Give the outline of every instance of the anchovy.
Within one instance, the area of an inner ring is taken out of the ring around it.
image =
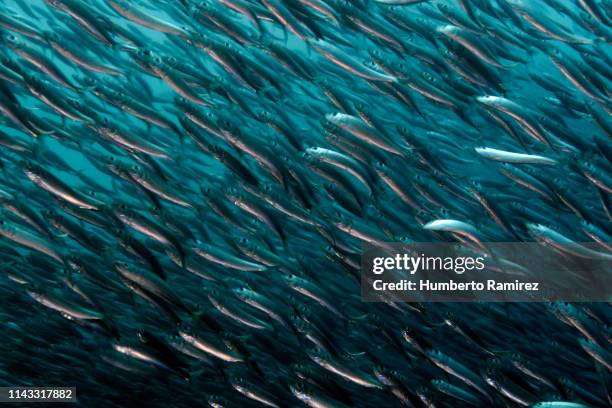
[[[244,361],[242,357],[233,353],[230,351],[225,349],[223,346],[214,344],[208,341],[203,338],[192,335],[182,331],[180,331],[179,334],[185,341],[193,346],[197,349],[202,351],[224,361],[231,362],[239,362]]]
[[[311,43],[314,49],[330,61],[342,68],[355,75],[364,79],[375,81],[382,81],[393,82],[398,80],[393,76],[388,75],[383,72],[367,66],[358,61],[335,46],[322,40],[316,40]]]
[[[85,320],[100,320],[104,318],[100,313],[80,307],[67,304],[60,299],[48,294],[33,290],[28,290],[27,292],[29,296],[39,303],[47,307],[57,311],[71,318]]]
[[[495,149],[488,147],[478,147],[474,149],[479,155],[488,159],[509,163],[518,164],[536,164],[553,165],[557,164],[557,161],[543,156],[526,154],[512,152]]]
[[[541,242],[545,244],[580,257],[599,259],[612,260],[612,254],[596,251],[579,244],[567,237],[541,224],[527,224],[528,228],[535,238],[541,240]]]
[[[64,200],[81,208],[92,210],[98,210],[102,203],[86,196],[74,190],[59,179],[39,166],[29,162],[25,164],[23,169],[28,178],[34,183],[42,188]]]
[[[185,36],[186,34],[185,30],[181,28],[153,16],[145,12],[139,8],[121,1],[111,0],[107,0],[110,6],[119,14],[131,21],[151,29],[162,32],[181,36]]]

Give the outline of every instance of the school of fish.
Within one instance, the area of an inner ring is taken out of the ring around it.
[[[612,3],[608,0],[140,0],[2,0],[0,8],[0,386],[77,386],[78,406],[217,407],[508,407],[575,408],[612,406],[612,315],[609,303],[366,303],[360,299],[360,256],[363,243],[460,241],[465,243],[532,241],[561,249],[567,243],[595,243],[597,254],[612,255]]]

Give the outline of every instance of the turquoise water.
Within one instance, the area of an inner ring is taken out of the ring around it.
[[[0,386],[76,386],[80,406],[254,406],[380,407],[538,406],[555,407],[610,406],[610,308],[607,303],[451,304],[366,303],[360,299],[361,244],[387,242],[586,242],[609,254],[612,231],[610,49],[612,10],[608,1],[435,1],[233,0],[211,1],[1,1],[0,16],[0,263]]]

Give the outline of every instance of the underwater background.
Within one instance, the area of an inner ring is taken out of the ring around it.
[[[537,407],[568,408],[612,406],[611,313],[609,303],[365,303],[360,294],[360,252],[362,243],[403,242],[539,242],[545,245],[595,242],[603,255],[612,252],[611,158],[612,2],[605,0],[468,0],[446,1],[392,0],[147,0],[3,0],[0,9],[0,386],[76,386],[79,406],[216,407]]]

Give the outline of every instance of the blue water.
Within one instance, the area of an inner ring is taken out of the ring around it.
[[[366,303],[360,296],[360,257],[362,243],[466,241],[467,229],[481,242],[583,242],[609,254],[612,231],[610,52],[612,12],[607,1],[427,1],[396,5],[370,0],[76,1],[1,1],[0,14],[0,266],[0,386],[76,386],[80,406],[170,406],[455,407],[472,406],[611,407],[610,307],[607,303],[451,304]],[[464,230],[452,231],[429,228],[435,220],[461,221]]]

